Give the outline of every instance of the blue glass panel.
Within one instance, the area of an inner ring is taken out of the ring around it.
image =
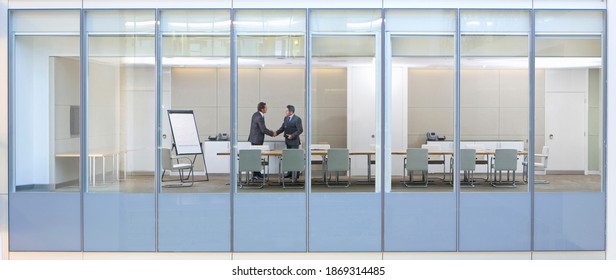
[[[231,224],[230,215],[230,194],[202,194],[193,193],[189,194],[159,194],[159,251],[210,252],[219,251],[226,252],[230,251],[230,228]]]
[[[456,251],[456,193],[435,193],[429,192],[421,193],[386,193],[385,198],[385,251]]]
[[[459,243],[460,251],[530,251],[530,236],[531,232],[530,228],[531,220],[530,193],[516,193],[509,192],[505,193],[460,193],[460,230]]]
[[[534,250],[540,251],[543,250],[565,250],[569,251],[582,250],[605,250],[605,194],[601,192],[565,192],[561,193],[544,192],[535,194],[535,235]]]
[[[144,251],[155,251],[155,201],[154,194],[124,193],[84,193],[84,251],[133,251],[137,252]]]
[[[44,192],[46,193],[11,193],[9,207],[9,250],[14,251],[81,251],[80,193]]]
[[[275,193],[270,194],[236,194],[234,204],[235,208],[234,215],[234,250],[240,252],[249,252],[306,251],[306,199],[304,193],[287,194]]]
[[[368,252],[381,251],[381,193],[312,193],[310,199],[309,232],[309,241],[310,251],[317,252],[351,252],[355,251]]]

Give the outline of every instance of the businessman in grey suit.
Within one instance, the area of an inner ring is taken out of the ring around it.
[[[257,107],[258,111],[253,114],[251,120],[250,132],[249,134],[248,141],[253,145],[263,145],[264,141],[265,134],[274,137],[278,134],[270,130],[265,126],[264,116],[267,111],[267,107],[265,102],[260,102]],[[253,172],[253,177],[256,177],[258,180],[264,176],[259,172]]]
[[[283,120],[282,126],[275,132],[277,135],[284,132],[285,142],[287,149],[298,149],[300,144],[301,144],[299,136],[303,133],[303,129],[302,122],[301,118],[295,115],[295,107],[292,105],[287,105],[285,111],[285,117]],[[291,177],[291,172],[288,172],[285,177]],[[297,173],[296,179],[299,175]]]

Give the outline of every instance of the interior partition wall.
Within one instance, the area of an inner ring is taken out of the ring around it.
[[[385,147],[386,169],[384,216],[384,251],[456,251],[457,237],[456,200],[457,188],[454,188],[453,173],[455,153],[453,148],[454,136],[454,106],[455,102],[454,79],[454,60],[456,25],[457,14],[455,10],[387,10],[386,17],[387,68],[389,72],[387,83],[390,87],[385,96],[387,114],[390,120],[385,123],[388,137]],[[441,154],[430,154],[428,158],[423,158],[426,175],[422,175],[422,169],[409,165],[418,159],[408,156],[406,151],[410,149],[425,149],[429,152],[445,152]],[[430,131],[446,141],[426,138]]]
[[[372,252],[381,250],[381,203],[380,118],[381,85],[380,72],[381,66],[380,53],[381,27],[382,21],[381,10],[311,10],[310,15],[312,94],[312,138],[311,147],[319,147],[327,149],[336,149],[348,152],[341,163],[334,165],[334,157],[326,156],[324,165],[312,165],[314,174],[321,174],[320,178],[316,177],[313,181],[310,194],[309,221],[309,250],[314,252],[333,251],[351,252],[356,251]]]
[[[605,87],[605,28],[604,11],[583,11],[541,10],[535,12],[536,31],[535,120],[535,153],[533,162],[535,167],[534,182],[535,195],[534,206],[534,249],[538,251],[572,250],[605,250],[605,206],[604,155]]]
[[[305,133],[300,131],[306,114],[305,63],[306,10],[236,10],[233,23],[236,33],[235,38],[237,50],[237,108],[232,108],[236,118],[237,151],[259,149],[262,153],[270,150],[306,150]],[[293,178],[283,178],[288,174],[282,170],[290,160],[288,157],[269,156],[263,155],[261,177],[254,177],[247,179],[248,174],[238,178],[238,183],[234,186],[233,227],[234,250],[240,252],[300,251],[304,253],[307,249],[306,237],[307,233],[306,178],[302,178],[303,169],[296,169]],[[265,137],[269,144],[260,143],[251,132],[255,116],[260,117],[262,112],[265,126],[268,131]],[[294,126],[297,130],[291,130],[286,112],[292,112],[294,107]],[[239,155],[238,171],[244,170],[244,159]],[[267,109],[258,112],[259,102],[264,102]],[[300,165],[304,163],[303,155],[300,160]],[[283,187],[281,180],[287,181]]]
[[[88,174],[91,179],[85,183],[83,204],[84,226],[84,251],[154,251],[156,244],[155,193],[156,185],[155,174],[156,138],[155,119],[156,89],[155,46],[155,10],[97,10],[85,12],[85,49],[88,57],[86,87],[87,105],[86,109],[87,139],[85,149],[89,158]]]
[[[605,10],[346,9],[190,9],[100,10],[11,10],[9,25],[9,93],[9,215],[10,251],[145,252],[338,252],[605,251],[605,164],[606,88]],[[277,182],[286,175],[276,151],[288,148],[283,138],[287,105],[292,105],[305,130],[299,136],[305,164],[298,181],[284,187]],[[183,155],[177,151],[178,138],[168,110],[191,112],[191,128],[201,153]],[[248,184],[240,183],[239,151],[259,148],[265,181],[250,176]],[[251,120],[260,101],[267,103],[264,122],[269,130],[280,132],[274,137],[266,136],[262,146],[248,141]],[[404,163],[409,164],[408,147],[429,150],[427,173],[415,172],[411,183]],[[500,149],[515,149],[514,166],[501,179],[493,173]],[[462,171],[462,150],[478,150],[472,176]],[[327,149],[343,149],[349,153],[338,171]],[[178,168],[163,163],[187,160],[192,171],[183,182]]]
[[[157,135],[162,174],[156,179],[161,183],[158,192],[158,251],[210,252],[215,251],[229,251],[231,247],[230,240],[231,223],[230,210],[230,171],[229,156],[216,156],[217,152],[229,150],[229,141],[209,141],[208,137],[221,132],[230,132],[230,14],[229,10],[163,10],[159,12],[160,29],[157,41],[161,55],[157,75],[160,84],[157,108],[158,112]],[[174,169],[178,164],[191,167],[192,169]],[[174,121],[175,128],[170,120],[180,117]]]
[[[526,10],[460,10],[460,104],[460,148],[488,151],[485,155],[478,155],[476,162],[487,161],[487,169],[483,166],[477,168],[481,183],[474,188],[465,188],[460,192],[459,211],[459,251],[531,251],[531,193],[527,184],[521,180],[523,176],[523,162],[527,149],[529,134],[529,67],[531,24],[530,12]],[[509,154],[499,152],[514,151]]]
[[[82,229],[80,185],[80,141],[82,137],[80,130],[80,10],[67,11],[13,11],[10,15],[10,77],[11,93],[10,102],[11,112],[9,128],[11,127],[9,177],[10,187],[9,220],[10,238],[9,247],[11,251],[82,251]]]

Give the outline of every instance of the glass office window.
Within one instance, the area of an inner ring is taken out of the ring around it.
[[[523,163],[528,152],[529,126],[529,48],[530,20],[529,11],[482,11],[466,10],[460,12],[460,65],[460,148],[476,150],[474,185],[461,184],[460,205],[459,247],[461,251],[521,251],[530,249],[530,197],[528,183],[523,180],[524,172]]]
[[[535,125],[536,129],[535,146],[535,192],[601,192],[602,150],[603,96],[602,47],[603,21],[602,12],[597,11],[553,12],[539,11],[536,18],[536,112]],[[580,22],[574,24],[573,18]]]
[[[380,251],[381,231],[381,198],[380,123],[381,105],[380,78],[380,31],[382,20],[380,10],[313,10],[310,15],[311,37],[311,101],[311,152],[312,184],[310,196],[310,228],[309,237],[310,251]]]
[[[605,250],[605,194],[603,185],[604,149],[603,142],[604,136],[605,80],[603,64],[604,40],[604,11],[536,11],[536,47],[535,100],[535,148],[534,163],[529,164],[530,170],[534,170],[535,210],[535,250]]]
[[[155,163],[156,149],[155,145],[156,127],[156,72],[154,55],[155,45],[155,13],[151,10],[103,10],[99,11],[86,11],[88,67],[87,77],[88,115],[88,152],[89,156],[87,192],[84,196],[84,251],[149,251],[154,250],[155,223],[154,218]]]
[[[88,33],[88,97],[89,101],[88,116],[89,174],[90,178],[88,192],[152,193],[154,189],[154,155],[155,115],[153,110],[155,103],[154,28],[154,19],[151,11],[93,11],[87,13]]]
[[[305,163],[306,137],[305,48],[306,10],[239,10],[235,12],[234,25],[237,36],[237,108],[232,108],[237,117],[237,143],[239,175],[234,202],[234,249],[239,252],[262,251],[306,251],[306,192]]]
[[[238,192],[255,192],[255,186],[259,188],[258,192],[304,192],[304,177],[284,178],[288,173],[280,169],[286,170],[294,165],[294,161],[301,161],[298,172],[304,173],[304,152],[299,158],[289,158],[285,164],[281,152],[285,149],[306,149],[305,138],[305,120],[306,116],[305,95],[305,58],[304,54],[305,20],[305,12],[294,10],[264,11],[238,11],[234,26],[237,30],[238,74],[238,150],[260,149],[262,157],[262,171],[256,170],[249,177],[244,170],[248,163],[240,157],[239,162],[242,173],[238,185]],[[291,113],[290,108],[295,110],[291,123],[287,122]],[[264,103],[262,111],[258,112],[260,101]],[[258,180],[264,176],[266,180]],[[281,184],[285,180],[285,187]]]
[[[160,129],[160,151],[162,173],[158,203],[158,251],[230,251],[230,170],[229,155],[217,155],[230,151],[230,141],[221,136],[230,134],[230,38],[230,12],[226,10],[165,10],[160,12],[162,47],[161,86]]]
[[[456,251],[456,197],[452,183],[454,150],[454,62],[456,15],[454,11],[444,10],[389,10],[386,15],[387,21],[386,34],[391,62],[388,66],[388,87],[386,107],[389,115],[386,124],[390,133],[386,149],[386,175],[385,198],[385,251]],[[424,149],[425,154],[406,153],[408,149]]]
[[[379,90],[380,86],[377,82],[377,63],[376,58],[380,51],[377,47],[378,43],[381,20],[379,12],[370,10],[354,11],[312,11],[311,31],[312,35],[312,137],[311,150],[325,152],[329,149],[348,149],[350,163],[346,171],[335,171],[325,175],[327,164],[321,164],[324,158],[314,155],[312,165],[313,181],[312,192],[372,192],[381,187],[374,184],[379,180],[375,173],[380,172],[376,162],[380,154],[377,148],[377,133],[380,129],[380,124],[377,119],[380,101]]]
[[[161,162],[164,173],[161,184],[163,193],[229,193],[230,170],[229,157],[217,154],[229,151],[230,139],[223,139],[223,134],[228,135],[230,131],[230,112],[229,67],[230,59],[229,36],[230,24],[229,11],[224,10],[212,11],[189,11],[175,10],[161,12],[162,54],[162,99],[160,113],[162,132]]]
[[[11,11],[9,35],[10,108],[9,125],[10,135],[9,160],[9,184],[10,190],[9,216],[10,250],[15,251],[79,251],[81,247],[80,194],[80,101],[80,74],[79,29],[80,15],[78,11]]]
[[[79,13],[70,11],[46,12],[38,11],[24,12],[12,12],[12,31],[14,36],[13,90],[15,101],[14,113],[15,137],[14,145],[15,151],[15,191],[60,191],[79,192],[80,114],[80,94]],[[55,21],[56,16],[62,18],[59,22]],[[48,25],[48,21],[54,21],[53,25]]]
[[[464,188],[463,191],[491,191],[501,190],[521,192],[528,192],[528,185],[523,180],[523,164],[528,146],[528,105],[529,87],[528,66],[530,21],[527,11],[490,12],[464,11],[461,21],[461,76],[460,119],[461,149],[475,149],[477,153],[475,176],[481,181],[475,188]],[[518,153],[502,175],[499,161],[496,177],[493,173],[496,159],[495,154],[497,149],[514,149]]]

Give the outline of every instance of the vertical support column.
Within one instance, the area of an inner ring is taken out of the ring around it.
[[[616,28],[608,29],[608,26],[616,27],[616,15],[609,16],[605,15],[605,23],[604,32],[603,65],[604,76],[603,77],[603,141],[603,161],[602,178],[603,190],[606,194],[606,234],[607,238],[606,243],[606,259],[612,260],[616,259],[616,228],[616,191],[606,191],[607,186],[616,186],[616,176],[610,174],[616,174],[616,149],[610,148],[608,146],[610,142],[615,142],[616,136],[616,122],[613,121],[608,124],[608,120],[616,120],[616,86],[609,87],[608,81],[616,81],[616,71],[609,70],[616,67],[616,60],[612,59],[608,61],[608,49],[616,50]],[[616,1],[607,1],[607,11],[616,11]]]
[[[535,78],[536,78],[535,63],[535,11],[533,8],[530,12],[530,20],[529,49],[528,67],[529,75],[529,111],[528,136],[529,134],[528,143],[528,149],[527,166],[529,190],[531,198],[530,204],[531,208],[530,216],[531,220],[530,227],[530,240],[531,250],[534,250],[534,192],[534,183],[535,179],[534,169],[535,137],[535,104],[536,100],[535,87],[536,83]]]
[[[460,138],[461,132],[460,123],[460,104],[461,94],[460,90],[461,68],[461,32],[460,30],[461,26],[460,9],[457,9],[456,16],[456,30],[454,42],[455,46],[454,57],[454,142],[453,140],[454,148],[454,174],[459,174],[460,169],[459,167],[460,159],[459,155],[460,151]],[[456,251],[460,251],[460,176],[453,176],[452,180],[454,187],[454,191],[456,195]]]
[[[377,146],[380,153],[376,165],[380,167],[380,172],[377,171],[379,182],[375,181],[375,185],[380,183],[381,203],[381,252],[383,252],[385,247],[385,203],[386,179],[391,180],[389,176],[385,176],[386,170],[386,160],[390,158],[391,150],[390,139],[388,135],[390,123],[387,114],[390,103],[390,98],[391,94],[390,89],[391,81],[387,79],[390,77],[391,61],[388,60],[389,54],[387,42],[389,39],[385,32],[385,15],[386,17],[385,9],[381,8],[380,50],[380,97],[380,136],[377,140]],[[368,160],[368,168],[370,168],[370,160]],[[383,143],[389,143],[386,145]],[[387,162],[390,163],[390,159]]]
[[[230,103],[230,110],[231,132],[230,138],[231,142],[230,151],[230,187],[230,220],[231,226],[230,235],[230,250],[232,254],[234,251],[234,194],[236,193],[237,185],[238,155],[237,140],[238,134],[237,130],[238,126],[237,120],[238,88],[238,70],[237,47],[237,34],[234,26],[235,14],[235,10],[231,8],[230,15],[230,85],[231,94]]]
[[[161,112],[162,106],[162,36],[160,30],[161,14],[159,9],[156,9],[155,14],[155,65],[156,69],[155,102],[155,116],[156,120],[155,138],[155,183],[156,188],[155,189],[155,252],[158,252],[159,236],[158,232],[159,224],[158,226],[159,208],[158,206],[159,202],[159,195],[161,191],[161,157],[160,148],[162,145],[162,116]]]
[[[0,31],[0,37],[5,39],[0,47],[1,54],[0,55],[0,73],[5,74],[0,76],[0,84],[7,84],[9,87],[0,88],[0,111],[3,112],[0,119],[4,120],[0,125],[0,141],[8,144],[0,148],[0,189],[0,260],[9,258],[9,227],[8,223],[9,217],[8,212],[11,194],[15,192],[15,154],[15,102],[13,97],[14,91],[14,66],[15,54],[14,56],[15,42],[14,35],[10,28],[2,28]],[[11,16],[8,12],[8,1],[1,1],[0,6],[0,22],[12,23]]]
[[[81,251],[84,252],[84,227],[85,223],[84,218],[84,193],[88,191],[89,178],[88,176],[90,164],[89,159],[88,132],[88,104],[89,100],[88,95],[88,73],[89,69],[88,58],[88,40],[86,11],[82,9],[80,13],[80,71],[81,75],[80,84],[80,121],[80,156],[79,160],[80,172],[80,216],[81,228],[80,232],[81,240]],[[91,170],[92,174],[95,174],[95,170]]]
[[[306,135],[305,140],[306,144],[305,169],[305,185],[306,207],[306,251],[309,252],[309,237],[310,227],[309,220],[310,206],[311,180],[312,176],[311,171],[311,156],[312,134],[312,104],[311,99],[312,95],[311,54],[312,40],[310,30],[310,18],[311,10],[306,8],[305,46],[305,83],[306,93],[305,97],[306,111]]]

